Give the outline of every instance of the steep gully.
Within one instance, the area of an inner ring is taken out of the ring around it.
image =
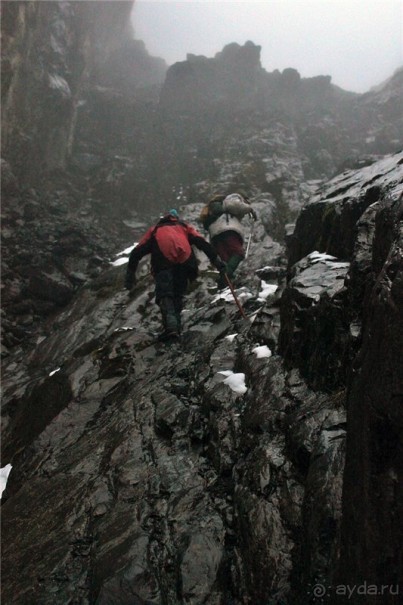
[[[133,299],[122,291],[122,267],[113,267],[88,284],[59,317],[52,333],[24,358],[11,358],[4,368],[3,460],[14,464],[3,502],[3,598],[6,603],[187,604],[295,604],[319,602],[314,591],[322,584],[335,604],[344,602],[334,588],[364,581],[392,589],[382,597],[366,595],[366,603],[397,603],[396,588],[399,581],[399,539],[396,526],[401,508],[401,450],[399,394],[402,278],[401,235],[402,153],[358,171],[346,172],[325,185],[302,211],[289,245],[293,265],[283,266],[284,250],[267,235],[261,225],[255,232],[251,253],[240,274],[238,292],[252,321],[240,320],[235,305],[214,296],[212,282],[203,263],[200,281],[189,295],[184,317],[185,329],[181,345],[157,345],[153,336],[158,320],[146,264]],[[220,372],[226,370],[245,375],[246,393],[233,392]],[[280,287],[262,299],[262,281]],[[253,349],[266,344],[273,355],[259,358]],[[347,407],[347,467],[343,477]],[[193,221],[198,205],[185,208]],[[359,596],[344,601],[362,603]]]

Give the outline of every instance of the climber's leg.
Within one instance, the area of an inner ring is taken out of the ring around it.
[[[156,301],[160,307],[162,318],[162,322],[164,330],[160,336],[161,339],[177,336],[179,333],[179,326],[174,303],[174,288],[173,269],[165,269],[165,270],[158,272],[155,277],[156,289],[155,287]]]
[[[227,265],[227,276],[231,279],[240,262],[244,259],[245,253],[244,253],[242,237],[237,233],[233,231],[229,231],[218,235],[212,239],[212,244],[221,258]],[[219,289],[224,289],[227,285],[225,278],[221,275],[216,283]]]

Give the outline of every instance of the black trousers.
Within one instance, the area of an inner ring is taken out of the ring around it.
[[[172,267],[159,271],[155,276],[155,291],[156,303],[160,305],[162,299],[172,299],[175,312],[178,314],[182,311],[184,299],[187,289],[189,278],[189,272],[186,263],[182,265],[172,265]]]

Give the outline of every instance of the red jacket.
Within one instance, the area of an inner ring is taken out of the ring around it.
[[[132,251],[130,255],[127,271],[130,273],[135,273],[140,259],[147,254],[151,254],[151,267],[154,274],[164,269],[170,268],[174,265],[190,262],[194,255],[191,246],[194,245],[205,253],[212,263],[215,264],[217,257],[217,253],[213,248],[194,227],[170,215],[168,215],[160,220],[155,226],[149,228],[138,244]]]

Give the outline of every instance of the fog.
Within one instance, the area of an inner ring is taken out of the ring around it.
[[[212,57],[228,43],[235,42],[243,45],[248,39],[262,46],[261,57],[262,66],[268,71],[290,67],[296,68],[303,77],[330,75],[333,83],[347,90],[363,93],[388,78],[403,64],[403,0],[272,0],[210,1],[136,0],[133,17],[136,38],[144,40],[150,54],[164,58],[168,64],[185,60],[187,52]]]

